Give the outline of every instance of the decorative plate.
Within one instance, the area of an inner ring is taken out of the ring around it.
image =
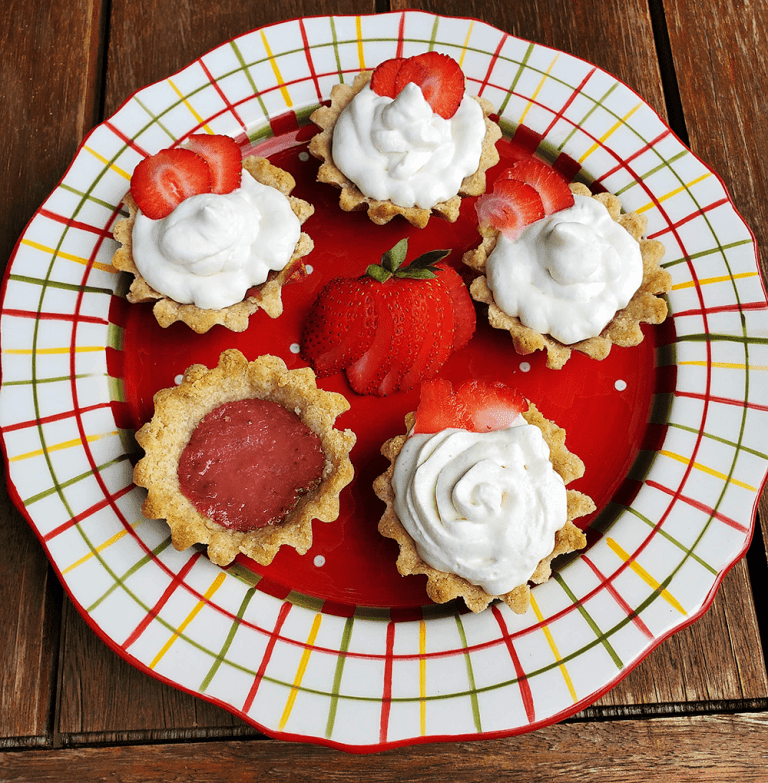
[[[691,153],[642,99],[612,76],[572,56],[513,37],[478,21],[404,12],[370,16],[297,19],[251,32],[215,49],[172,77],[141,90],[86,138],[64,178],[27,226],[5,277],[3,295],[1,420],[10,494],[36,532],[76,606],[99,636],[125,659],[161,680],[222,705],[269,735],[367,752],[420,741],[496,737],[529,731],[576,713],[616,683],[664,638],[705,611],[726,571],[746,552],[768,463],[762,436],[768,423],[767,306],[753,238],[717,176]],[[348,395],[353,407],[338,423],[359,433],[352,457],[357,473],[336,523],[315,523],[315,544],[304,558],[284,549],[266,570],[241,559],[225,571],[211,564],[200,549],[175,552],[165,523],[141,517],[142,492],[132,484],[133,432],[151,413],[151,396],[197,360],[213,366],[222,348],[235,346],[251,358],[268,351],[299,367],[298,343],[303,316],[325,279],[360,272],[403,236],[410,236],[412,253],[449,246],[456,262],[477,240],[472,199],[466,199],[457,224],[433,220],[422,232],[397,219],[383,228],[338,208],[338,191],[313,181],[318,163],[307,154],[308,116],[337,83],[385,59],[435,48],[460,61],[470,90],[492,101],[503,125],[502,164],[535,151],[573,178],[619,195],[625,207],[648,215],[648,234],[666,244],[665,267],[671,272],[670,317],[634,349],[616,349],[600,364],[576,354],[561,371],[546,370],[543,356],[517,357],[507,336],[485,326],[443,369],[447,377],[483,376],[512,383],[568,431],[568,446],[586,461],[587,475],[574,486],[593,496],[599,509],[588,521],[588,549],[559,563],[552,580],[534,589],[531,610],[520,616],[497,604],[474,616],[455,605],[429,605],[421,577],[400,578],[395,571],[396,545],[375,533],[383,506],[372,493],[371,481],[387,465],[377,451],[384,440],[403,430],[403,415],[416,406],[418,391],[377,399],[356,397],[339,375],[320,384]],[[240,336],[219,329],[197,336],[180,323],[162,331],[146,306],[127,305],[127,279],[111,269],[112,231],[131,172],[141,158],[201,130],[235,136],[246,153],[255,149],[296,174],[296,192],[318,210],[304,228],[316,242],[308,278],[284,288],[285,314],[273,322],[260,311]]]

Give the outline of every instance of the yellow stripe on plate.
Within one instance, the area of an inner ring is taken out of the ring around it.
[[[92,148],[87,145],[83,145],[85,150],[95,157],[98,160],[106,165],[112,170],[130,182],[131,175],[110,161],[104,156]]]
[[[572,680],[565,664],[561,662],[558,665],[573,702],[576,703],[578,699]],[[553,636],[548,626],[542,624],[542,629],[546,639],[554,656],[557,661],[562,661],[562,657],[559,652]],[[531,606],[539,623],[543,623],[544,619],[532,592],[530,593]]]
[[[733,275],[725,275],[701,279],[697,281],[688,281],[676,284],[672,286],[672,290],[679,290],[693,287],[697,285],[702,286],[716,283],[727,282],[738,279],[749,278],[758,276],[758,272],[746,272]]]
[[[662,203],[672,197],[688,189],[702,181],[712,174],[708,172],[698,177],[686,184],[682,185],[679,187],[658,198],[657,202],[650,202],[645,205],[634,210],[637,213],[641,213],[650,209],[657,205],[657,203]]]
[[[170,78],[166,80],[171,87],[181,99],[183,103],[197,121],[197,122],[201,124],[205,131],[212,135],[213,132],[207,124],[203,124],[203,118],[194,108]]]
[[[713,368],[746,370],[763,371],[768,370],[768,366],[764,365],[748,365],[744,363],[718,362],[708,362],[704,360],[688,360],[686,361],[679,361],[678,365],[700,366],[705,367],[709,366]]]
[[[612,134],[621,127],[626,124],[627,120],[642,106],[642,103],[638,103],[612,126],[608,130],[605,134],[598,139],[577,161],[581,163],[600,147]]]
[[[529,101],[521,115],[518,124],[522,124],[528,112],[531,108],[546,81],[559,57],[559,53],[557,53],[544,74],[541,79]]]
[[[275,77],[280,88],[281,94],[287,107],[292,107],[293,105],[290,95],[284,83],[284,81],[270,47],[263,29],[261,29],[260,34]]]
[[[58,347],[56,348],[43,348],[5,349],[2,353],[17,355],[58,355],[69,354],[72,350],[68,347]],[[82,353],[104,351],[107,346],[76,346],[74,350],[77,353]]]
[[[364,55],[362,35],[362,24],[361,17],[357,15],[355,22],[356,29],[357,47],[360,70],[366,70]]]
[[[420,703],[420,736],[426,736],[426,660],[425,656],[426,652],[426,622],[422,619],[419,624],[419,681]]]
[[[219,588],[226,577],[225,572],[220,572],[215,579],[204,595],[203,599],[199,601],[158,653],[149,665],[149,669],[154,669],[175,642],[199,613],[207,602]]]
[[[467,49],[474,25],[474,20],[472,20],[467,31],[467,32],[458,63],[460,67],[463,67],[463,64]]]
[[[316,641],[322,619],[322,615],[318,612],[314,619],[294,680],[293,685],[281,717],[279,725],[280,730],[284,729],[288,721],[294,705],[298,691],[306,671],[311,653],[311,649]]]
[[[101,552],[127,535],[129,531],[127,529],[123,529],[106,541],[84,556],[80,558],[62,571],[62,574],[66,574],[75,569],[92,558],[97,554]],[[146,520],[139,520],[131,525],[131,529],[135,529]]]
[[[8,458],[10,462],[16,462],[53,452],[66,449],[73,447],[82,445],[83,441],[79,438],[69,440]],[[87,436],[85,440],[89,443],[97,441],[103,438],[118,435],[116,430],[111,432]]]
[[[682,614],[687,616],[687,612],[667,589],[661,589],[661,584],[634,560],[630,560],[628,553],[613,539],[609,537],[605,540],[611,549],[625,563],[629,562],[629,566],[631,570],[656,591],[674,608]]]
[[[681,455],[665,450],[660,450],[659,454],[670,458],[687,465],[692,464],[692,466],[698,470],[714,477],[751,491],[756,493],[758,489],[752,486],[720,472],[700,463],[696,462],[691,463],[689,459]]]
[[[41,244],[28,239],[22,239],[20,244],[25,245],[57,257],[77,263],[86,266],[89,264],[88,259],[58,250]],[[92,268],[117,274],[117,270],[109,264],[94,262]]]

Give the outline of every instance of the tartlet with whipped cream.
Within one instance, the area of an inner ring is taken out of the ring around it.
[[[224,567],[241,553],[263,565],[270,564],[282,545],[292,546],[301,555],[311,547],[313,519],[332,523],[339,515],[339,494],[355,475],[348,455],[357,439],[352,431],[336,429],[335,419],[350,408],[342,394],[318,389],[311,368],[288,369],[281,358],[265,354],[250,363],[239,350],[229,349],[221,353],[217,367],[211,369],[199,364],[188,367],[179,386],[159,391],[154,398],[154,415],[135,435],[145,454],[134,468],[134,483],[149,490],[141,510],[148,519],[165,519],[170,527],[173,546],[181,551],[195,544],[206,544],[209,560]]]
[[[585,547],[586,537],[573,521],[592,512],[596,507],[590,497],[565,486],[584,475],[584,463],[565,447],[565,431],[544,417],[532,403],[526,409],[509,417],[495,409],[493,424],[471,430],[451,425],[430,433],[418,432],[419,411],[406,415],[406,433],[387,440],[380,451],[391,462],[387,470],[374,481],[374,492],[387,505],[378,525],[379,533],[399,543],[398,570],[402,576],[422,574],[427,576],[426,593],[437,604],[461,597],[472,612],[481,611],[498,598],[519,614],[525,613],[530,605],[530,583],[539,584],[550,578],[553,558]],[[471,383],[468,391],[460,389],[459,394],[475,394]]]
[[[281,288],[290,280],[304,275],[303,259],[314,247],[313,240],[300,228],[315,211],[311,204],[290,194],[296,185],[293,176],[259,156],[250,156],[237,163],[242,172],[241,184],[234,192],[197,194],[182,200],[169,216],[154,220],[143,215],[130,190],[123,199],[130,216],[116,222],[113,233],[120,245],[112,259],[112,266],[135,276],[126,298],[132,303],[154,302],[153,314],[163,328],[181,320],[197,333],[205,333],[218,324],[234,332],[245,331],[254,312],[264,310],[270,318],[277,318],[283,311]]]
[[[474,300],[487,305],[490,326],[510,332],[517,353],[525,355],[544,349],[547,353],[547,368],[561,369],[575,349],[598,361],[606,358],[613,344],[624,347],[637,345],[644,339],[640,323],[659,324],[665,320],[668,306],[662,296],[671,289],[671,275],[659,265],[666,249],[660,241],[644,238],[648,218],[634,212],[622,213],[620,199],[609,193],[592,194],[583,183],[570,184],[575,206],[552,214],[525,227],[519,235],[511,239],[491,224],[479,225],[480,245],[464,254],[463,262],[479,273],[469,288]]]
[[[414,226],[425,227],[432,212],[452,223],[458,218],[462,197],[479,195],[485,191],[487,170],[500,160],[495,144],[501,137],[499,126],[490,117],[495,108],[485,98],[464,94],[464,78],[458,65],[446,55],[430,52],[411,58],[384,61],[376,70],[359,73],[351,85],[337,84],[331,89],[331,106],[320,106],[310,118],[322,130],[310,140],[309,151],[322,162],[317,179],[340,189],[340,207],[346,211],[367,210],[369,218],[376,224],[384,224],[401,214]],[[375,92],[377,74],[394,62],[411,64],[420,57],[431,67],[449,62],[453,77],[460,78],[461,92],[455,112],[447,118],[432,109],[425,92],[413,81],[390,91],[388,96]]]

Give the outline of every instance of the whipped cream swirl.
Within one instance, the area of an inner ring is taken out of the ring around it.
[[[626,306],[643,281],[643,263],[638,242],[620,225],[614,221],[601,203],[587,196],[574,195],[574,206],[555,213],[526,227],[516,239],[509,239],[502,234],[488,259],[486,270],[488,285],[499,308],[510,316],[517,316],[524,325],[543,334],[548,334],[567,345],[599,335],[618,310]]]
[[[247,171],[243,169],[241,187],[227,194],[201,194],[185,199],[165,218],[153,221],[138,211],[132,234],[134,263],[145,280],[157,291],[180,303],[193,304],[200,308],[220,310],[243,300],[249,288],[265,282],[270,271],[282,270],[290,259],[300,236],[301,225],[285,195],[276,189],[257,182]]]
[[[549,461],[549,449],[538,426],[522,424],[491,432],[477,433],[451,428],[434,434],[416,434],[408,438],[396,461],[393,479],[395,497],[394,508],[401,522],[415,542],[420,556],[428,564],[439,570],[456,574],[481,587],[490,595],[500,595],[528,581],[540,561],[553,551],[555,534],[567,521],[566,490],[562,479]]]
[[[368,197],[384,201],[388,200],[404,208],[417,207],[427,209],[456,195],[465,177],[474,173],[478,168],[486,129],[483,111],[476,101],[465,94],[456,113],[448,120],[434,113],[416,84],[408,83],[395,99],[378,95],[367,84],[340,114],[333,132],[332,155],[335,165]]]

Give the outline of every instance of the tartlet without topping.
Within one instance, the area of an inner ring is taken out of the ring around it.
[[[134,483],[149,490],[142,508],[145,517],[166,520],[170,526],[173,545],[181,551],[196,543],[207,544],[209,560],[219,565],[227,565],[241,552],[262,565],[269,565],[283,543],[292,547],[301,555],[312,545],[312,519],[333,522],[339,514],[339,493],[352,479],[354,473],[348,454],[357,439],[351,431],[334,429],[335,419],[350,407],[343,395],[318,389],[311,368],[288,370],[281,359],[265,354],[250,363],[236,348],[222,352],[217,368],[209,369],[199,363],[188,368],[179,386],[159,391],[154,397],[155,411],[151,420],[135,434],[146,454],[134,468]],[[199,512],[180,490],[178,474],[179,459],[197,424],[204,416],[225,403],[246,398],[269,399],[296,413],[301,421],[320,438],[326,460],[320,484],[302,497],[281,522],[246,532],[228,530]]]

